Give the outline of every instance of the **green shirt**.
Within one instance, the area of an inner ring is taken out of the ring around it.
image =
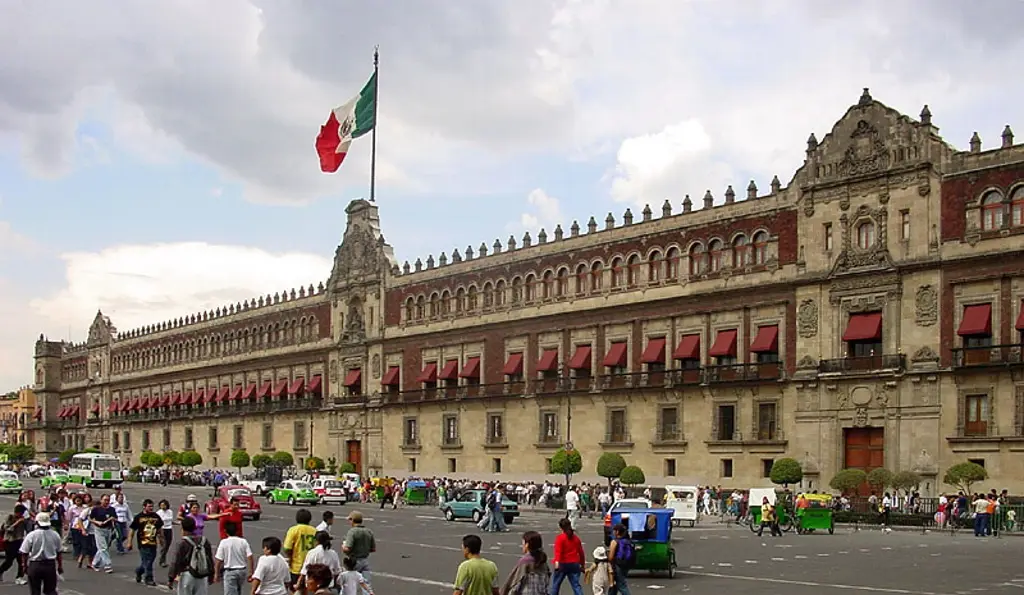
[[[349,549],[348,555],[353,558],[358,559],[367,558],[375,549],[375,539],[373,533],[367,528],[360,526],[353,526],[346,534],[343,545]]]
[[[465,595],[491,595],[498,586],[498,568],[492,561],[477,557],[466,559],[459,566],[453,588]]]

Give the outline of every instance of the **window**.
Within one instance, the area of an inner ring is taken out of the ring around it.
[[[142,444],[141,446],[142,450],[151,450],[150,431],[144,430],[142,433]]]
[[[865,250],[873,248],[876,241],[875,226],[873,222],[869,221],[866,221],[859,224],[856,229],[857,235],[857,245],[861,250]]]
[[[733,478],[733,459],[722,459],[720,467],[720,474],[722,478]]]
[[[736,424],[735,414],[736,410],[735,405],[730,404],[728,405],[719,405],[717,409],[717,429],[715,439],[719,441],[731,441],[734,439]]]
[[[1003,225],[1003,219],[1004,207],[1001,193],[994,191],[990,191],[984,195],[981,205],[981,227],[983,231],[991,231],[1001,229]]]
[[[269,423],[266,423],[262,425],[261,449],[268,450],[273,448],[273,425]]]
[[[554,274],[550,271],[548,271],[543,274],[542,287],[542,299],[550,299],[555,297],[555,289]]]
[[[567,268],[563,268],[558,271],[556,293],[556,297],[566,297],[569,293],[569,272]]]
[[[771,478],[771,471],[774,464],[774,459],[761,459],[762,469],[762,478]]]
[[[304,421],[295,421],[293,424],[293,448],[297,450],[303,450],[307,449],[306,422]]]
[[[833,230],[832,223],[825,223],[823,226],[823,240],[824,250],[828,252],[832,251],[834,247]]]
[[[404,422],[403,437],[403,444],[407,446],[415,446],[419,444],[418,425],[418,420],[415,418],[406,418]]]
[[[502,458],[492,458],[492,472],[498,474],[502,472]]]
[[[415,473],[417,470],[417,459],[413,457],[408,459],[408,463],[407,467],[409,472],[411,472]]]
[[[457,458],[448,458],[448,473],[457,473]]]
[[[522,301],[522,279],[519,277],[515,277],[511,283],[511,302],[516,305]]]
[[[631,288],[636,287],[639,281],[640,265],[640,261],[639,256],[634,254],[629,257],[627,265],[626,278],[627,286]]]
[[[626,409],[614,409],[609,412],[607,443],[625,443],[629,442],[627,427]]]
[[[445,415],[443,419],[443,444],[446,446],[456,446],[460,444],[459,439],[458,417],[455,415]]]
[[[703,245],[699,243],[697,243],[690,248],[689,253],[690,264],[689,266],[691,275],[700,275],[706,273],[706,256]]]
[[[677,475],[676,466],[676,459],[664,459],[664,477],[673,477]]]
[[[740,234],[733,241],[733,268],[741,268],[751,264],[752,256],[747,240],[746,236]]]
[[[611,288],[618,288],[623,286],[623,263],[621,258],[615,257],[612,262]]]
[[[596,292],[602,290],[603,264],[600,262],[595,262],[591,268],[591,286],[590,288],[592,292]]]
[[[1011,196],[1011,225],[1014,227],[1019,227],[1024,226],[1024,186],[1020,186],[1014,190]]]
[[[163,450],[167,451],[171,449],[171,434],[170,429],[162,429],[162,440]]]
[[[208,448],[211,450],[215,450],[219,448],[218,443],[218,429],[215,425],[208,428]]]
[[[467,296],[467,310],[472,311],[476,310],[478,303],[478,291],[476,286],[471,286],[468,291]]]
[[[909,241],[910,237],[910,230],[911,222],[909,209],[905,209],[900,211],[901,223],[901,229],[900,236],[902,241]]]
[[[653,283],[659,282],[661,278],[662,268],[664,262],[660,251],[656,250],[650,254],[648,264],[648,282]]]
[[[504,444],[505,440],[503,418],[503,414],[499,413],[489,413],[487,416],[487,444]]]
[[[759,231],[753,235],[752,250],[753,264],[758,266],[765,265],[768,259],[768,234],[764,231]]]
[[[588,271],[586,265],[582,264],[578,266],[576,271],[575,290],[578,295],[586,293]]]
[[[665,276],[666,280],[673,281],[678,278],[679,270],[680,253],[678,248],[672,247],[667,252],[665,261],[666,265]]]
[[[965,413],[964,436],[984,436],[988,434],[989,404],[989,400],[988,395],[968,395],[965,399]]]
[[[679,409],[676,407],[663,407],[660,411],[660,421],[658,431],[658,439],[661,441],[678,441],[680,438]]]
[[[973,463],[982,467],[983,469],[985,466],[985,459],[979,459],[975,458],[973,459],[968,459],[968,462]]]
[[[532,274],[528,274],[525,279],[524,284],[525,300],[528,302],[532,302],[536,297],[536,277]]]
[[[720,271],[723,265],[723,260],[724,254],[723,243],[719,240],[715,239],[710,242],[708,247],[710,268],[710,272],[715,272]]]
[[[120,451],[120,434],[115,431],[112,435],[112,450],[116,451]]]
[[[882,315],[879,311],[871,313],[863,313],[851,314],[842,338],[847,344],[847,357],[856,358],[868,358],[883,355],[882,336]]]
[[[242,449],[244,444],[244,427],[241,425],[236,425],[233,427],[232,446],[233,449]]]
[[[540,442],[546,444],[559,442],[559,424],[557,412],[551,411],[543,411],[541,414]]]
[[[194,450],[194,444],[193,427],[186,427],[184,430],[184,450]]]
[[[757,405],[758,427],[758,440],[769,441],[777,439],[777,404],[773,402],[769,403],[760,403]]]

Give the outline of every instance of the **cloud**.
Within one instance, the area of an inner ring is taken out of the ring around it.
[[[550,234],[555,226],[561,224],[563,220],[559,199],[549,195],[541,187],[531,191],[527,197],[528,212],[521,213],[518,228],[534,234],[543,228]]]
[[[31,310],[50,327],[75,329],[84,332],[97,309],[102,309],[122,331],[236,303],[243,300],[325,281],[330,273],[332,261],[324,256],[299,253],[274,254],[254,248],[193,242],[185,243],[113,247],[97,252],[70,253],[63,256],[66,272],[64,287],[52,295],[31,301]]]

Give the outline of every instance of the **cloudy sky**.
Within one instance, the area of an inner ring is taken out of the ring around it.
[[[974,129],[992,147],[1006,122],[1024,131],[1018,58],[1024,49],[1011,24],[1024,21],[1023,4],[1012,0],[907,0],[880,2],[641,0],[408,0],[396,2],[269,0],[87,0],[79,3],[0,0],[0,320],[0,390],[30,382],[32,341],[39,334],[81,342],[98,307],[124,329],[327,278],[331,255],[343,232],[345,204],[368,193],[369,137],[358,141],[337,175],[321,175],[312,142],[330,109],[354,96],[372,72],[372,46],[381,45],[378,196],[385,235],[402,261],[546,228],[650,202],[656,208],[668,197],[678,209],[684,195],[744,187],[752,178],[764,189],[774,173],[786,182],[801,163],[805,139],[812,130],[821,138],[867,86],[875,98],[916,117],[926,102],[947,140],[963,148]]]

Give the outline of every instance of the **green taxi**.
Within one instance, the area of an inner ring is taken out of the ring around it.
[[[9,494],[19,494],[22,490],[24,486],[17,473],[10,471],[0,471],[0,493]]]
[[[318,505],[319,499],[312,486],[309,482],[294,480],[286,480],[268,492],[267,498],[269,503],[287,503],[294,506],[300,503],[314,505]]]
[[[65,484],[71,481],[68,471],[63,469],[50,469],[40,480],[41,487],[45,489]]]

